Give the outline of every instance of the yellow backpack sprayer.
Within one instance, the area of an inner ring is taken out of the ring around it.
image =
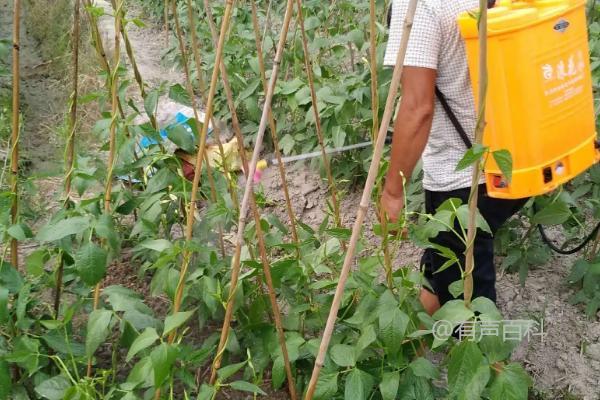
[[[509,183],[491,156],[485,166],[485,177],[488,194],[493,197],[510,199],[530,197],[545,194],[579,175],[599,160],[599,149],[596,131],[585,7],[585,0],[534,0],[523,1],[502,0],[489,2],[491,8],[488,12],[488,72],[491,77],[488,88],[484,142],[492,151],[502,149],[510,150],[513,160],[513,176]],[[474,93],[477,99],[479,82],[478,43],[478,30],[476,18],[468,12],[458,18],[459,27],[466,44],[468,61]],[[554,251],[561,254],[572,254],[584,248],[600,231],[599,223],[579,245],[569,250],[556,246],[548,237],[543,227],[537,225],[543,240]],[[438,98],[464,141],[466,136],[443,96],[438,90]]]
[[[505,179],[492,157],[488,159],[484,169],[488,194],[493,197],[510,199],[530,197],[548,193],[591,167],[598,159],[598,154],[585,8],[585,0],[552,0],[520,1],[500,0],[488,12],[488,73],[490,78],[486,108],[486,128],[483,143],[493,151],[503,149],[510,151],[513,159],[513,173],[511,183]],[[479,81],[478,58],[478,30],[476,17],[466,12],[458,18],[458,25],[466,44],[468,60],[474,92],[477,98]]]

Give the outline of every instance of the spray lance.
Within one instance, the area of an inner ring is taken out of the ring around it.
[[[327,155],[343,153],[344,152],[368,147],[374,144],[370,141],[361,143],[343,146],[335,148],[328,148],[324,150]],[[275,158],[267,159],[260,160],[257,164],[256,171],[254,175],[254,182],[256,183],[260,181],[263,171],[267,169],[270,166],[275,166],[279,164],[279,161]],[[285,164],[319,157],[323,156],[321,151],[315,151],[313,152],[307,153],[285,157],[282,156],[281,163]],[[387,145],[391,143],[391,137],[387,136],[386,141]]]

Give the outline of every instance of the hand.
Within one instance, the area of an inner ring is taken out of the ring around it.
[[[396,223],[404,206],[404,196],[402,191],[393,194],[388,191],[384,189],[381,198],[380,202],[382,211],[391,223]]]

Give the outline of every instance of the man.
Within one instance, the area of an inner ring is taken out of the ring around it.
[[[422,157],[423,163],[426,212],[433,213],[448,198],[460,198],[465,204],[468,200],[472,176],[472,168],[456,172],[456,166],[466,151],[467,147],[436,96],[436,86],[441,92],[464,130],[473,142],[476,122],[476,114],[466,55],[465,44],[460,34],[456,20],[460,13],[478,8],[479,0],[419,0],[406,55],[402,80],[402,97],[399,112],[396,119],[391,152],[391,160],[381,200],[382,207],[392,221],[397,219],[404,205],[403,192],[403,177],[409,179],[418,160]],[[453,299],[448,289],[449,285],[462,278],[457,264],[441,272],[435,273],[447,260],[432,249],[426,249],[421,262],[425,275],[434,291],[422,289],[421,300],[427,312],[432,314],[446,302]],[[493,236],[479,231],[474,246],[475,263],[474,278],[474,298],[484,296],[496,302]],[[525,200],[501,200],[488,197],[484,185],[479,185],[479,210],[490,226],[493,233],[524,204]],[[384,63],[387,67],[395,65],[409,0],[393,0],[390,33]],[[464,245],[453,233],[443,232],[431,241],[454,251],[464,269]]]

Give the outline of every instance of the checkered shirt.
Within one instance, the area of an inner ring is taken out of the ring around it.
[[[418,0],[417,8],[404,64],[406,66],[430,68],[437,70],[437,86],[445,96],[450,106],[468,135],[473,139],[476,123],[476,116],[474,100],[466,56],[464,41],[460,34],[456,20],[461,12],[478,8],[478,0]],[[440,103],[436,100],[432,128],[426,148],[422,156],[424,175],[423,186],[429,191],[446,191],[469,187],[471,183],[472,167],[459,172],[455,171],[457,164],[464,155],[466,148],[458,133],[445,113]],[[385,66],[394,66],[402,37],[405,17],[407,12],[409,0],[393,0],[391,23],[388,42],[384,60]]]

